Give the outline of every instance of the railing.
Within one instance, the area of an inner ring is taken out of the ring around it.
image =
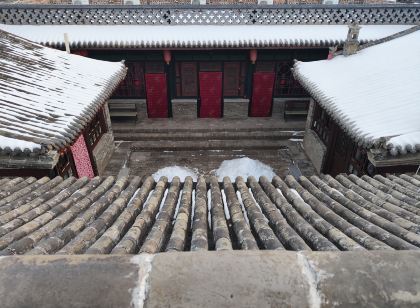
[[[111,24],[120,25],[257,25],[300,24],[348,24],[352,23],[378,25],[393,24],[418,24],[420,20],[420,5],[285,5],[279,6],[275,5],[263,6],[252,5],[232,6],[218,6],[214,5],[208,6],[187,5],[147,6],[123,6],[119,5],[97,6],[91,5],[87,6],[65,5],[28,5],[22,6],[0,5],[0,23],[7,24],[48,25],[107,25]]]

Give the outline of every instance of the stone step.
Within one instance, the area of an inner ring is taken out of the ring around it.
[[[231,150],[256,149],[286,149],[289,142],[288,140],[270,140],[248,139],[244,139],[239,142],[236,140],[187,140],[175,141],[171,140],[151,141],[131,142],[130,147],[133,151],[149,151],[153,150],[166,151],[186,151],[195,150],[193,151],[202,150],[223,150],[227,149]]]
[[[142,125],[127,123],[129,122],[121,123],[113,123],[112,125],[114,133],[159,133],[163,134],[168,133],[187,133],[192,132],[196,133],[217,132],[253,132],[258,131],[262,132],[281,131],[287,132],[294,131],[303,131],[305,128],[305,122],[280,122],[273,124],[273,122],[268,123],[258,122],[250,122],[247,124],[243,123],[240,125],[235,125],[235,121],[228,125],[224,122],[214,123],[203,123],[202,125],[194,123],[194,126],[190,123],[186,123],[183,125],[177,122],[177,125],[161,121],[159,126],[155,122],[147,123],[142,123]]]
[[[114,132],[114,136],[115,140],[133,141],[160,140],[171,140],[175,141],[192,140],[202,141],[209,140],[241,140],[245,139],[278,140],[296,138],[303,138],[304,131],[284,131],[280,130],[274,131],[212,131],[198,132],[194,131],[174,132],[153,132],[149,133],[141,132]]]

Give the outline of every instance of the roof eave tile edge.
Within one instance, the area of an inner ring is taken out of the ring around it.
[[[140,48],[153,50],[166,48],[177,49],[193,48],[204,49],[210,48],[219,49],[241,48],[245,49],[252,48],[300,48],[304,47],[309,48],[325,48],[334,45],[340,45],[344,44],[344,40],[332,40],[334,39],[317,41],[307,40],[299,40],[299,41],[291,39],[286,40],[278,39],[265,41],[240,41],[236,43],[224,41],[207,41],[189,42],[178,41],[150,42],[141,40],[136,42],[130,41],[104,42],[95,40],[95,41],[72,42],[69,47],[77,49],[84,48],[91,48],[106,49],[111,48],[121,49],[119,48],[136,49]],[[38,43],[48,47],[59,48],[63,48],[63,43],[59,42],[38,42]],[[370,42],[373,40],[365,40],[363,42]]]
[[[77,123],[77,119],[74,119],[69,125],[74,125],[79,127],[75,130],[75,136],[71,142],[64,145],[64,147],[72,145],[76,140],[78,136],[82,133],[87,123],[91,121],[98,111],[107,101],[112,94],[116,89],[121,82],[126,76],[127,72],[127,68],[121,60],[120,67],[113,75],[109,77],[107,82],[102,88],[101,92],[97,96],[96,100],[90,105],[86,107],[82,112],[88,115],[85,122],[83,128]],[[54,146],[57,150],[63,147],[59,146]]]
[[[371,138],[367,138],[363,135],[359,135],[359,132],[352,122],[345,116],[340,113],[334,101],[321,91],[315,83],[310,81],[307,77],[304,76],[300,70],[300,61],[295,61],[292,71],[295,79],[299,81],[299,82],[317,103],[319,103],[334,120],[352,139],[356,141],[358,145],[368,149],[374,147],[379,147],[384,146],[385,139],[381,138],[374,140]]]

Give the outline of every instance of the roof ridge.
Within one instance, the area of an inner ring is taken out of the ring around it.
[[[408,29],[395,33],[377,40],[369,42],[359,46],[358,51],[377,45],[396,39],[402,37],[420,30],[420,24],[412,27]]]

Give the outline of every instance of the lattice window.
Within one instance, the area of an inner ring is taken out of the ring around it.
[[[176,62],[176,89],[177,97],[196,97],[198,92],[197,62]]]
[[[86,126],[85,132],[85,136],[87,145],[89,149],[93,150],[99,141],[101,137],[107,130],[103,109],[100,109],[87,127]]]
[[[145,92],[144,69],[144,62],[132,62],[126,61],[125,64],[127,66],[128,70],[126,77],[114,93],[113,98],[145,98]]]
[[[282,62],[276,62],[276,79],[275,84],[274,95],[280,97],[287,96],[285,97],[302,96],[308,96],[307,92],[304,89],[300,84],[293,76],[291,69],[293,65],[293,61],[286,61]]]
[[[66,8],[47,6],[34,9],[6,6],[0,7],[0,23],[7,24],[62,25],[85,24],[101,25],[112,24],[125,25],[129,24],[150,25],[161,25],[165,24],[176,25],[199,25],[216,24],[220,25],[287,24],[347,24],[351,23],[379,25],[384,24],[417,24],[420,20],[420,6],[403,4],[397,6],[341,5],[329,5],[316,7],[301,5],[297,5],[290,7],[263,7],[255,5],[253,8],[230,5],[222,8],[210,5],[204,7],[198,6],[180,8],[167,4],[167,7],[105,7],[101,8],[88,6],[82,8],[70,6]]]

